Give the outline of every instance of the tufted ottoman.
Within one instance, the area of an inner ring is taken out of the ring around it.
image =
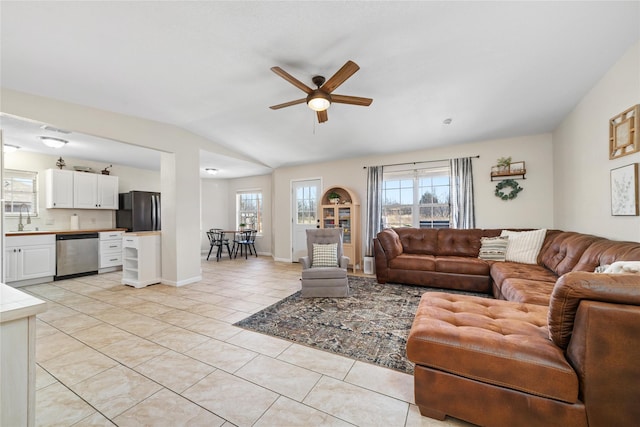
[[[579,382],[575,371],[567,361],[562,350],[550,341],[547,323],[548,307],[464,295],[433,292],[422,296],[407,342],[407,357],[416,364],[414,376],[415,400],[422,415],[443,420],[448,415],[484,426],[538,426],[561,425],[565,427],[587,425],[584,406],[578,399]]]

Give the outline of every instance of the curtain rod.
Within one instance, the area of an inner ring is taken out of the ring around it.
[[[429,160],[425,161],[411,162],[399,163],[383,165],[378,165],[384,167],[406,165],[414,165],[422,163],[439,162],[446,161],[452,159],[442,159],[438,160]],[[475,158],[481,158],[479,157],[481,156],[478,155],[474,156],[470,156],[468,157]],[[363,169],[366,169],[372,166],[363,166]]]

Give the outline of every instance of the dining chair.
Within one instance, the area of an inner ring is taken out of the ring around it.
[[[212,229],[207,232],[207,234],[210,244],[210,249],[207,258],[208,261],[214,247],[216,247],[216,262],[222,257],[222,251],[224,246],[226,246],[230,259],[232,258],[232,251],[229,245],[229,239],[225,237],[222,229]]]
[[[234,242],[235,251],[233,256],[236,257],[239,249],[241,256],[244,250],[245,259],[249,258],[248,257],[248,252],[257,257],[257,251],[255,245],[255,238],[257,234],[257,230],[252,229],[248,229],[242,231],[238,233],[238,238],[237,242]]]

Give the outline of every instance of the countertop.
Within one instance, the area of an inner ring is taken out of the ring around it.
[[[36,235],[59,234],[72,234],[85,233],[106,232],[121,231],[126,232],[126,228],[102,228],[100,229],[91,229],[69,230],[48,230],[13,232],[9,232],[5,233],[5,236],[21,236]]]
[[[2,323],[24,318],[47,311],[47,303],[44,301],[30,295],[10,286],[0,283],[0,323]]]

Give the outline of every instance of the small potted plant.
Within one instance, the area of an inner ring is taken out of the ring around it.
[[[497,159],[497,163],[498,169],[501,172],[508,172],[509,170],[512,159],[511,157],[501,157]]]
[[[239,225],[239,229],[243,232],[246,227],[246,223],[240,223]]]
[[[338,204],[340,200],[340,196],[337,192],[333,191],[327,195],[327,197],[331,203]]]

